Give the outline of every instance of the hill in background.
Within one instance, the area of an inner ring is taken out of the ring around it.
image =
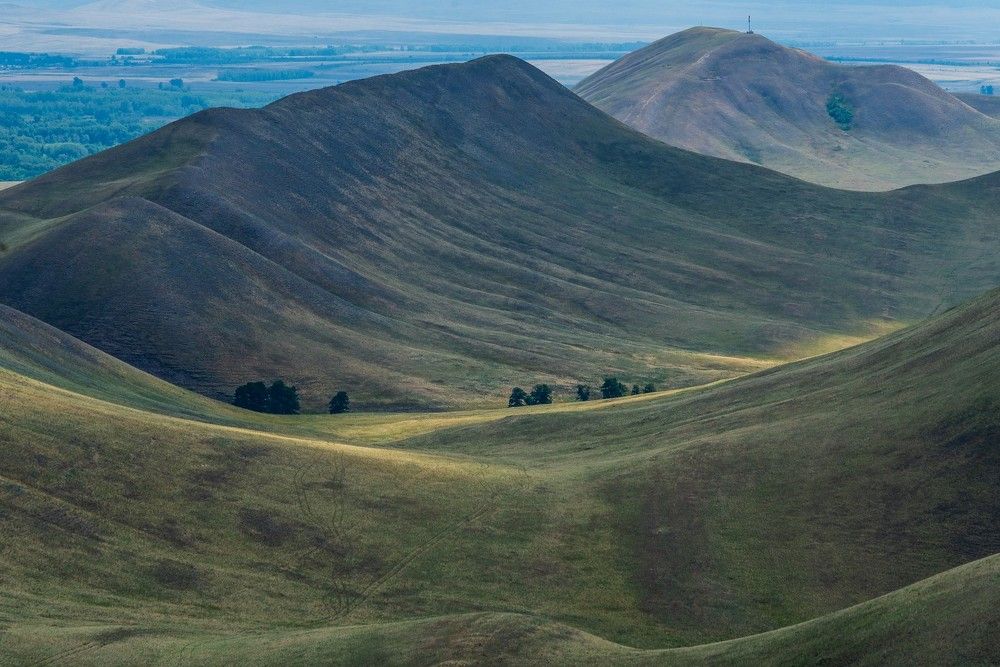
[[[940,183],[979,175],[1000,169],[1000,121],[973,108],[909,69],[888,65],[856,67],[833,64],[800,50],[783,47],[760,35],[710,28],[695,28],[672,35],[616,61],[581,82],[575,89],[582,97],[632,127],[669,144],[706,154],[761,165],[824,185],[862,190],[885,190],[917,183]]]
[[[608,373],[674,387],[737,375],[787,358],[837,346],[918,318],[995,285],[999,276],[996,179],[877,195],[824,189],[773,172],[670,148],[621,125],[521,60],[500,56],[361,81],[289,97],[261,110],[210,110],[0,194],[0,300],[148,372],[218,398],[246,381],[280,376],[303,388],[308,407],[319,408],[334,390],[346,388],[367,407],[497,404],[513,384],[547,381],[565,389]]]

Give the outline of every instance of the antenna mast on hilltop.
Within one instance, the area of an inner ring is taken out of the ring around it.
[[[747,34],[754,34],[754,32],[752,29],[751,21],[751,17],[752,16],[748,15],[748,19],[747,24],[748,22],[748,27]]]

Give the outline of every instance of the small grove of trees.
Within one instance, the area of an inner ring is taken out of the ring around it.
[[[295,415],[300,413],[300,402],[297,388],[286,384],[283,380],[275,379],[269,387],[263,382],[250,382],[236,389],[233,404],[238,407],[257,412],[273,414]]]
[[[842,94],[838,93],[832,93],[828,99],[826,104],[826,108],[829,115],[837,124],[841,129],[847,131],[851,128],[854,118],[854,110],[852,106]]]
[[[622,397],[627,394],[627,387],[615,377],[607,377],[599,389],[604,399],[610,399]]]
[[[980,90],[982,95],[990,96],[994,95],[994,88],[992,84],[988,84],[986,85],[982,85]]]
[[[508,401],[508,407],[519,407],[552,403],[552,390],[546,383],[535,386],[530,393],[519,387],[514,387]],[[635,395],[655,392],[657,387],[652,383],[648,383],[641,387],[637,384],[633,384],[631,389],[614,377],[606,377],[603,383],[597,390],[604,399],[620,398],[630,394]],[[590,385],[578,384],[575,389],[576,399],[580,401],[588,401],[592,398],[594,391]]]
[[[236,388],[233,404],[238,407],[256,412],[273,414],[296,415],[300,413],[300,401],[297,387],[287,385],[282,379],[275,379],[270,386],[261,381],[251,382]],[[339,391],[334,394],[329,403],[328,408],[330,414],[339,414],[351,411],[349,394],[344,391]]]
[[[519,387],[513,388],[508,403],[508,407],[522,407],[532,405],[552,404],[552,390],[550,386],[546,384],[539,384],[534,387],[530,393]]]
[[[607,377],[601,386],[600,391],[604,399],[620,398],[629,394],[636,395],[655,392],[657,387],[652,383],[648,383],[643,387],[637,384],[633,384],[630,390],[626,385],[621,382],[615,377]]]
[[[349,395],[344,391],[338,391],[331,399],[328,408],[330,414],[342,414],[350,411],[350,402]]]

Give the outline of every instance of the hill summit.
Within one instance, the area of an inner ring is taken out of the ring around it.
[[[761,35],[710,28],[694,28],[670,36],[617,60],[580,83],[576,90],[582,97],[630,126],[667,143],[709,155],[761,165],[828,186],[865,190],[885,190],[912,184],[944,182],[983,174],[1000,168],[1000,122],[976,110],[913,71],[897,66],[846,66],[834,64],[800,50],[781,46]]]

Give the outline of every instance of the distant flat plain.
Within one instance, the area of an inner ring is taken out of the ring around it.
[[[355,54],[335,60],[297,60],[293,63],[252,63],[253,67],[294,67],[313,71],[313,77],[306,79],[253,82],[216,82],[220,69],[231,69],[220,65],[159,64],[119,66],[109,65],[79,67],[0,70],[0,85],[12,85],[31,90],[45,90],[64,85],[76,75],[88,82],[115,81],[125,77],[131,84],[155,86],[177,76],[201,91],[226,88],[250,89],[284,95],[378,75],[392,73],[427,65],[470,60],[496,51],[489,48],[464,48],[456,44],[453,50],[440,48],[446,44],[423,50],[417,44],[402,52],[390,50]],[[965,93],[976,92],[984,85],[1000,86],[1000,44],[913,43],[903,40],[892,42],[809,42],[787,41],[776,38],[777,42],[805,50],[830,60],[854,65],[898,64],[914,70],[951,92]],[[518,50],[514,53],[569,87],[625,54],[628,50],[616,49],[581,52],[578,47],[560,51],[554,42],[534,52]]]

